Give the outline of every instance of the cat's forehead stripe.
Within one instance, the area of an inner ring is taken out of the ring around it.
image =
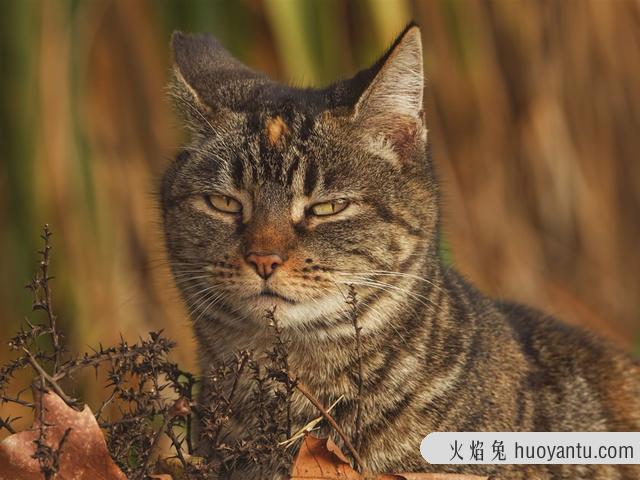
[[[266,123],[266,133],[268,142],[273,146],[277,146],[282,144],[289,130],[287,125],[281,116],[274,116],[276,117],[269,118]]]
[[[312,159],[307,159],[307,163],[306,168],[304,179],[304,188],[303,192],[305,196],[309,196],[314,190],[318,183],[318,179],[319,173],[318,168],[316,162],[311,160]]]
[[[267,180],[274,181],[293,190],[291,194],[309,194],[322,182],[323,170],[309,151],[309,141],[315,120],[312,116],[299,114],[299,116],[293,117],[275,113],[266,115],[257,113],[253,115],[247,115],[243,135],[242,147],[229,161],[229,178],[236,189],[248,189]]]

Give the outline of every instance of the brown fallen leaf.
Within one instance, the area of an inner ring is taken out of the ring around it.
[[[359,480],[363,478],[359,473],[352,469],[347,459],[334,442],[330,439],[321,439],[311,435],[306,435],[304,439],[292,468],[291,476],[291,480],[305,479],[322,480],[326,479]]]
[[[46,444],[56,449],[65,432],[70,429],[60,454],[59,470],[55,480],[126,480],[126,477],[110,457],[103,434],[90,409],[86,405],[80,413],[69,406],[54,392],[46,392],[42,398],[44,424],[46,424]],[[39,480],[43,478],[38,461],[32,457],[36,448],[35,442],[38,438],[39,414],[37,410],[32,429],[11,435],[0,442],[0,480]]]
[[[370,480],[426,480],[488,480],[488,477],[482,477],[471,475],[426,473],[380,474],[374,477],[361,475],[351,467],[349,461],[334,442],[330,439],[321,439],[308,434],[304,439],[292,468],[290,480]]]

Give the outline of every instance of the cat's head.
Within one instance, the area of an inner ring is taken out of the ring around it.
[[[423,119],[423,71],[419,27],[410,24],[380,60],[351,79],[336,83],[324,89],[299,89],[281,85],[239,63],[210,36],[173,34],[175,80],[170,89],[193,137],[165,174],[162,187],[163,211],[168,252],[176,280],[195,318],[206,320],[215,311],[237,316],[239,322],[262,318],[265,310],[276,306],[285,326],[308,326],[334,317],[344,306],[344,297],[350,283],[372,293],[382,288],[376,277],[386,271],[388,284],[394,272],[410,273],[422,264],[433,245],[438,222],[437,191],[427,155],[427,132]]]

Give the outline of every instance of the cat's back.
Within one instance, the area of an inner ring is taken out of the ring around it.
[[[527,389],[535,394],[537,403],[536,414],[532,420],[537,431],[586,431],[590,430],[623,431],[635,431],[640,429],[640,360],[608,341],[582,329],[562,322],[537,310],[513,303],[497,302],[496,306],[510,327],[527,364]]]

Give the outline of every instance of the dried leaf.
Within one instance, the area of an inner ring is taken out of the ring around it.
[[[351,467],[348,460],[331,439],[321,439],[311,435],[307,435],[304,439],[297,456],[292,469],[291,480],[305,479],[310,480],[340,479],[341,480],[361,480],[363,477]]]
[[[126,480],[126,477],[114,462],[109,454],[103,434],[91,411],[86,405],[81,413],[66,405],[60,397],[52,392],[46,392],[43,397],[42,404],[44,409],[43,416],[46,427],[46,444],[56,449],[66,430],[71,429],[60,453],[60,469],[55,478],[59,480]],[[39,480],[43,479],[38,461],[33,458],[39,433],[39,415],[37,411],[32,429],[17,433],[6,438],[0,444],[0,480]]]
[[[321,439],[308,434],[303,441],[292,469],[291,480],[371,480],[372,476],[363,476],[353,469],[345,456],[331,439]],[[403,473],[401,474],[381,474],[375,477],[376,480],[488,480],[488,477],[481,477],[473,475],[426,473]]]

